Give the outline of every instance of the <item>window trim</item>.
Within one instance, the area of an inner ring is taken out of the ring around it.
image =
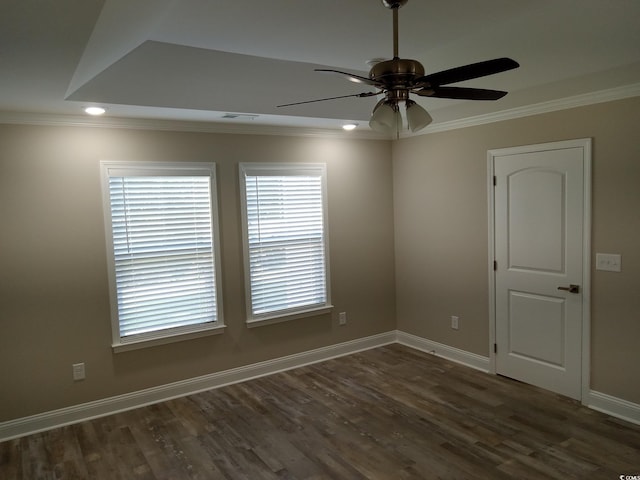
[[[112,351],[116,353],[133,350],[223,333],[225,329],[222,287],[222,271],[220,247],[219,215],[216,164],[212,162],[147,162],[102,160],[100,164],[100,169],[105,230],[107,265],[109,286]],[[109,186],[109,177],[114,176],[126,176],[128,175],[205,176],[209,176],[210,190],[211,214],[216,304],[216,321],[178,327],[134,335],[124,338],[120,336],[120,329],[115,264],[115,258]]]
[[[239,167],[239,172],[241,211],[242,243],[244,271],[246,323],[249,328],[278,323],[329,313],[333,308],[331,301],[329,232],[328,225],[327,167],[325,163],[278,163],[240,162]],[[325,303],[320,305],[309,305],[253,316],[252,309],[251,280],[248,233],[248,220],[246,186],[246,175],[268,175],[320,175],[321,181],[323,220],[323,232],[325,279]]]

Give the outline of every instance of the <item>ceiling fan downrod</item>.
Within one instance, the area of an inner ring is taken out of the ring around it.
[[[393,59],[384,61],[378,63],[372,67],[369,73],[369,78],[386,86],[385,91],[392,89],[409,89],[413,86],[412,81],[425,75],[424,67],[418,61],[410,59],[401,59],[399,56],[399,33],[398,10],[408,2],[408,0],[382,0],[382,4],[393,11]]]
[[[383,5],[388,8],[392,9],[393,13],[393,58],[399,58],[398,35],[398,11],[402,6],[406,4],[408,0],[398,0],[396,1],[382,0]]]

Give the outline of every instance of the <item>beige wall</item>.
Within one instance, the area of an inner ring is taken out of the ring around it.
[[[592,271],[592,389],[640,404],[640,364],[637,353],[640,330],[640,150],[637,133],[640,122],[640,98],[636,98],[482,126],[410,138],[394,142],[243,135],[226,135],[115,129],[0,125],[0,422],[287,355],[395,329],[482,355],[488,355],[489,331],[488,306],[486,153],[488,149],[587,137],[594,138],[593,223],[593,252],[622,253],[622,273]],[[100,160],[215,161],[218,165],[221,214],[224,302],[227,331],[221,335],[118,354],[112,354],[103,217],[98,165]],[[288,161],[327,162],[333,314],[251,329],[245,328],[237,163],[244,161]],[[87,380],[74,383],[71,378],[71,363],[86,362]],[[348,312],[348,325],[339,328],[336,316],[338,311]],[[460,331],[449,329],[449,316],[460,316]]]
[[[257,362],[395,329],[394,263],[391,142],[245,135],[225,135],[114,129],[0,125],[0,422]],[[218,165],[219,196],[225,319],[228,327],[224,334],[123,353],[112,354],[104,229],[99,172],[100,159],[155,161],[215,161]],[[333,314],[249,329],[244,326],[244,297],[239,216],[238,163],[243,161],[302,162],[327,162],[332,298],[335,308]],[[71,364],[86,362],[87,380],[73,383]],[[348,325],[338,326],[337,315],[341,310],[348,313]]]
[[[592,389],[640,404],[640,202],[640,98],[600,104],[509,121],[404,139],[393,144],[394,200],[396,239],[396,296],[398,329],[477,354],[489,356],[488,283],[488,259],[487,150],[515,146],[589,137],[593,138],[593,179],[592,252],[622,254],[622,273],[615,273],[592,270],[592,363],[591,367]],[[456,331],[450,328],[450,315],[460,316],[460,329]]]

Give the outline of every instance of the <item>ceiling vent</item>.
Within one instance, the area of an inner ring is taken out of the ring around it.
[[[227,119],[239,119],[237,118],[253,120],[259,116],[260,115],[252,114],[251,114],[229,113],[227,113],[222,116],[222,118]]]

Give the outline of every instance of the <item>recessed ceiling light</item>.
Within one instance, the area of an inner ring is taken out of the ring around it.
[[[345,124],[341,127],[345,130],[350,131],[355,129],[358,125],[357,123],[347,123],[349,124]]]
[[[88,115],[98,116],[104,114],[106,111],[106,109],[102,107],[93,106],[91,107],[87,107],[84,109],[85,113],[90,114]]]

